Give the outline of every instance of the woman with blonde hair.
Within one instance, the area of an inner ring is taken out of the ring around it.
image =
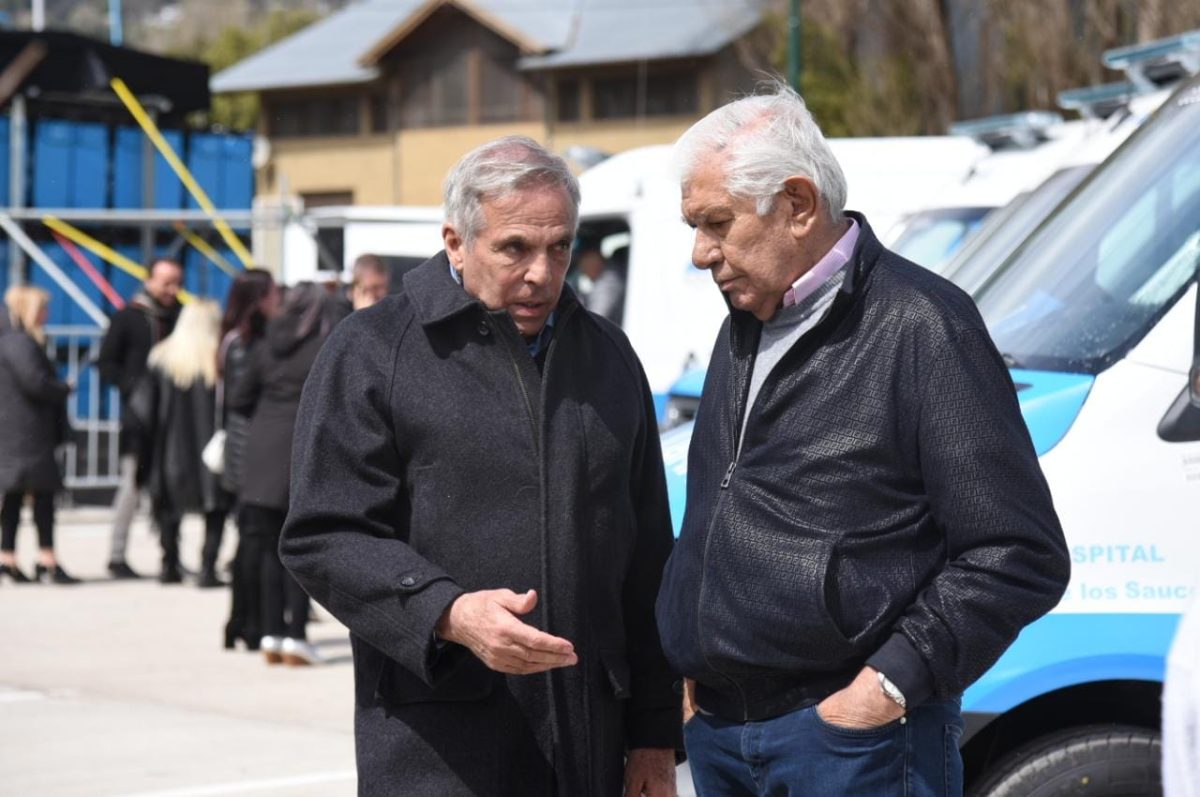
[[[147,485],[161,539],[163,562],[159,580],[166,585],[183,581],[178,550],[181,521],[186,513],[203,513],[205,518],[205,535],[201,559],[200,586],[220,586],[215,567],[228,509],[217,479],[202,462],[202,451],[215,432],[217,357],[219,345],[220,311],[216,302],[195,300],[183,307],[173,332],[150,351],[146,379],[136,390],[129,407],[152,440]]]
[[[40,550],[34,578],[60,584],[78,583],[56,561],[53,544],[55,495],[62,486],[62,478],[54,452],[66,431],[65,409],[70,387],[58,379],[46,351],[44,326],[47,320],[50,297],[44,290],[27,286],[13,286],[4,296],[9,324],[0,328],[0,442],[0,495],[0,574],[17,583],[27,583],[32,580],[18,569],[15,557],[15,541],[25,494],[31,494]]]

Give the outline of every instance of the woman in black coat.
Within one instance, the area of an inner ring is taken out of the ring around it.
[[[338,319],[336,305],[320,286],[305,282],[289,290],[278,316],[269,322],[264,340],[254,348],[245,378],[225,395],[230,410],[251,414],[239,497],[243,507],[241,532],[244,545],[248,546],[246,568],[256,571],[261,582],[262,620],[261,646],[268,663],[311,664],[319,662],[316,652],[306,641],[308,597],[281,564],[278,555],[279,536],[287,513],[292,440],[303,386],[323,342]],[[243,577],[252,580],[254,572],[246,572]]]
[[[280,297],[278,287],[269,272],[259,269],[248,269],[238,275],[231,287],[226,305],[218,363],[220,382],[222,428],[226,431],[223,468],[220,479],[222,489],[230,495],[230,503],[237,504],[238,546],[234,561],[230,613],[224,634],[224,647],[232,650],[240,637],[249,650],[258,650],[260,641],[261,591],[257,560],[251,568],[245,562],[251,551],[244,543],[244,519],[239,496],[251,416],[233,408],[223,397],[239,390],[247,375],[252,354],[264,335],[267,321],[277,313]]]
[[[41,289],[25,286],[14,286],[4,295],[10,322],[0,329],[0,492],[3,496],[0,506],[0,574],[17,583],[27,583],[31,580],[16,567],[15,542],[24,495],[31,492],[40,551],[34,577],[62,584],[78,583],[57,563],[53,546],[55,493],[62,487],[62,478],[54,452],[66,430],[66,400],[71,388],[58,379],[44,348],[45,336],[43,329],[48,313],[50,295]]]
[[[179,533],[184,514],[201,512],[205,518],[205,535],[201,557],[200,586],[218,586],[215,567],[228,507],[216,476],[204,465],[200,454],[215,432],[217,363],[220,310],[214,302],[195,300],[184,307],[173,332],[150,351],[147,376],[131,397],[130,408],[143,428],[151,431],[152,444],[146,482],[152,500],[153,514],[161,536],[163,564],[159,579],[164,585],[182,582],[179,553]]]

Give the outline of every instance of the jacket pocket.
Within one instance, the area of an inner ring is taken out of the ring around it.
[[[452,658],[446,661],[439,661],[435,669],[440,675],[435,685],[431,687],[420,678],[391,659],[384,658],[375,691],[377,700],[388,706],[399,706],[423,703],[480,701],[488,697],[493,690],[497,675],[467,650],[453,645],[441,652],[440,656]]]

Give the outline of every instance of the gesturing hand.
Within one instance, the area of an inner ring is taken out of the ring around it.
[[[576,664],[578,660],[570,641],[547,634],[520,621],[517,616],[529,613],[537,604],[537,593],[533,590],[520,594],[503,589],[466,593],[457,598],[444,613],[435,632],[442,639],[466,646],[490,669],[509,674],[530,674]]]

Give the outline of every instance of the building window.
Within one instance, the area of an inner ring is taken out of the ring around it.
[[[676,72],[672,73],[652,74],[643,77],[635,74],[596,78],[593,82],[593,117],[597,119],[625,119],[623,118],[693,115],[698,108],[698,85],[695,73]]]
[[[269,106],[269,122],[271,134],[279,138],[356,135],[360,132],[359,97],[352,95],[343,96],[272,102]]]
[[[637,116],[638,94],[638,81],[636,75],[599,78],[593,81],[593,117],[598,120],[632,118]]]
[[[480,95],[479,122],[490,123],[514,121],[521,118],[524,92],[524,84],[522,78],[515,70],[512,61],[496,54],[481,52],[479,81]]]
[[[389,119],[388,95],[386,91],[380,90],[369,95],[368,102],[370,129],[371,133],[386,133],[390,130]]]
[[[401,70],[402,92],[400,103],[402,126],[407,127],[429,127],[462,125],[468,122],[468,59],[466,51],[443,51],[436,58],[408,61]]]
[[[556,80],[556,119],[561,122],[572,122],[579,121],[581,114],[580,83],[578,79],[561,79]]]

